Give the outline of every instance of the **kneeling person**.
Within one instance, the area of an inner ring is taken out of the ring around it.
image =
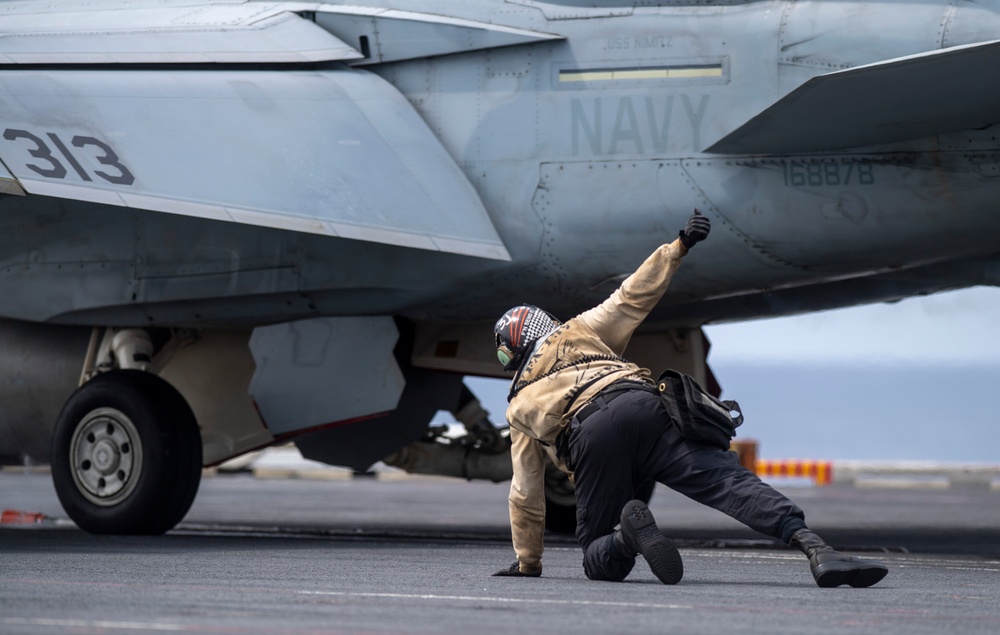
[[[660,247],[604,302],[563,324],[538,307],[522,305],[507,311],[495,325],[496,350],[505,370],[517,372],[512,381],[507,414],[512,444],[513,477],[508,501],[516,563],[494,575],[541,576],[544,526],[544,475],[546,455],[574,480],[577,500],[577,537],[584,552],[583,568],[590,579],[620,581],[628,575],[640,553],[661,583],[676,584],[683,576],[683,564],[675,545],[659,530],[646,504],[633,498],[636,488],[649,478],[727,514],[762,533],[779,539],[805,553],[818,586],[871,586],[888,573],[882,564],[853,558],[834,551],[805,526],[803,510],[741,466],[733,452],[681,437],[648,373],[621,357],[634,331],[659,302],[686,252],[709,235],[710,221],[696,210],[676,240]]]

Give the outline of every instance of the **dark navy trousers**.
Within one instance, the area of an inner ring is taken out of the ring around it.
[[[632,499],[638,486],[648,480],[655,480],[701,503],[725,513],[755,530],[772,537],[781,537],[785,520],[801,523],[804,515],[800,508],[739,464],[735,453],[705,444],[684,439],[672,424],[659,395],[642,390],[632,390],[616,397],[601,410],[591,415],[574,430],[568,440],[568,462],[573,470],[577,502],[577,538],[584,551],[583,566],[588,577],[597,580],[621,581],[634,567],[635,558],[623,554],[614,547],[613,533],[625,504]]]

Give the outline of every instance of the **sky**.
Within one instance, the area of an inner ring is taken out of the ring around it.
[[[706,331],[712,343],[711,363],[741,363],[786,362],[813,365],[859,364],[869,366],[893,366],[903,364],[1000,365],[1000,339],[996,332],[1000,315],[1000,289],[989,287],[976,287],[889,303],[883,303],[797,316],[707,327]]]
[[[708,361],[724,390],[723,398],[739,400],[746,418],[737,436],[758,440],[761,458],[930,462],[1000,464],[1000,401],[994,401],[1000,381],[1000,288],[977,287],[885,304],[870,305],[806,315],[705,327],[712,346]],[[497,424],[502,424],[507,392],[507,381],[470,378],[466,380]]]

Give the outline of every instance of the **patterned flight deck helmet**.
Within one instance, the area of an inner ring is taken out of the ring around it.
[[[562,323],[546,312],[532,305],[520,305],[509,310],[498,320],[494,328],[498,359],[507,371],[516,370],[526,354],[531,348],[535,341],[551,332]]]

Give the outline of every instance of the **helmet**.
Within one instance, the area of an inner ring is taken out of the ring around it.
[[[498,320],[494,328],[497,355],[505,370],[515,370],[523,360],[525,354],[537,340],[555,330],[561,323],[548,313],[532,305],[520,305],[509,310]]]

